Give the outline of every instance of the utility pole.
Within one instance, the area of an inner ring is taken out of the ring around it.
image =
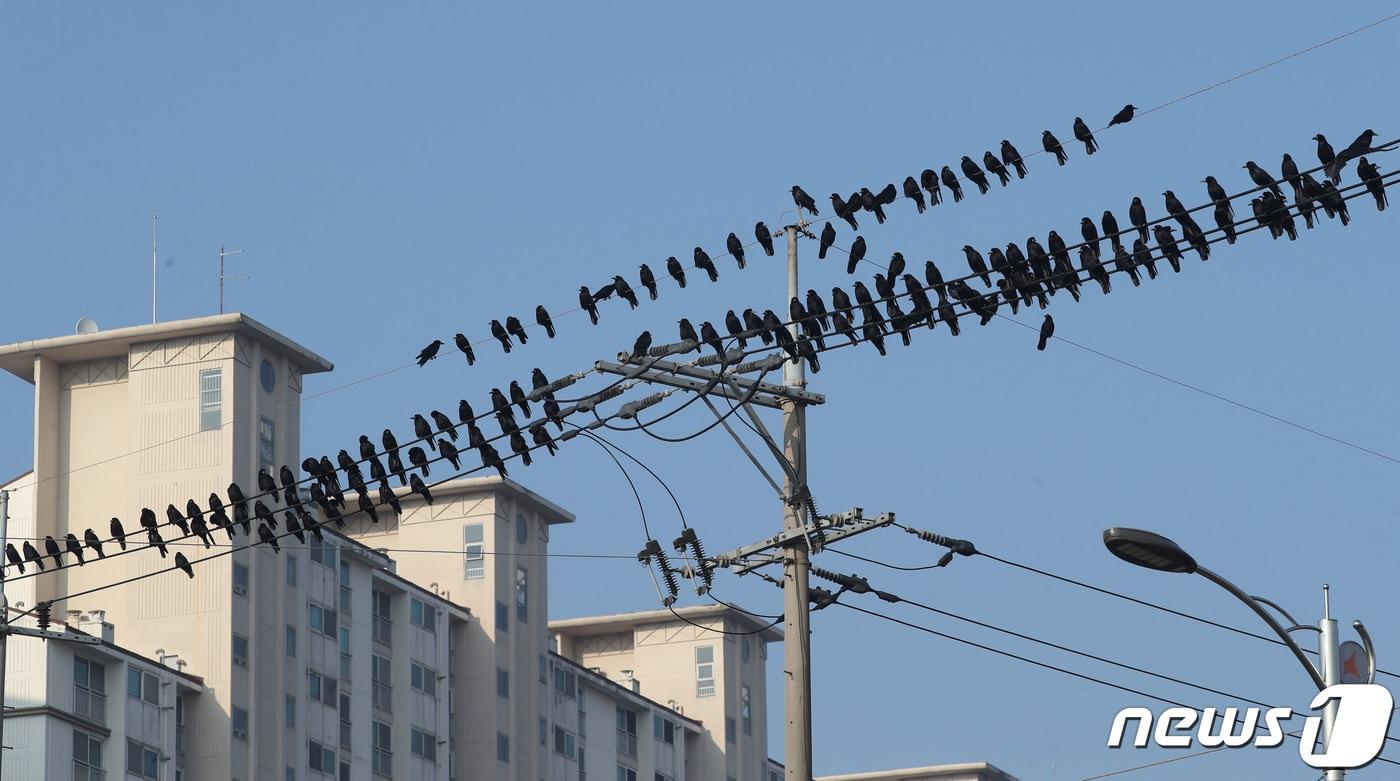
[[[225,276],[225,258],[228,256],[241,255],[243,251],[239,250],[226,251],[222,244],[219,250],[219,275],[218,279],[219,297],[219,313],[224,314],[224,283],[226,279],[246,279],[246,276]]]
[[[785,710],[786,720],[784,762],[787,781],[812,781],[812,770],[809,568],[809,554],[805,536],[792,538],[784,549],[784,606]],[[805,528],[803,513],[807,487],[805,404],[789,399],[783,403],[783,453],[792,470],[785,472],[785,492],[784,531]],[[786,226],[788,300],[799,297],[797,242],[799,224]],[[784,385],[801,390],[805,389],[805,366],[800,361],[784,363]],[[792,323],[787,327],[795,341],[798,337],[798,324]],[[796,222],[801,223],[800,208]]]
[[[1324,584],[1323,591],[1324,610],[1323,617],[1318,623],[1319,639],[1319,668],[1327,687],[1342,683],[1341,676],[1340,641],[1337,621],[1330,616],[1330,586]],[[1338,702],[1334,699],[1324,706],[1323,721],[1324,745],[1330,748],[1332,744],[1333,729],[1338,711]],[[1345,777],[1345,769],[1327,769],[1324,775],[1325,781],[1343,781]]]

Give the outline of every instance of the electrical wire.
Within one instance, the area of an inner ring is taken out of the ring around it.
[[[827,544],[823,550],[890,569],[901,571],[925,571],[941,567],[938,563],[918,566],[904,566],[896,565],[839,550]]]

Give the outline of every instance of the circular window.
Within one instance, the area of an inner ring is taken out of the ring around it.
[[[746,637],[741,638],[741,661],[745,663],[749,661],[751,652],[750,639]]]
[[[269,360],[264,359],[261,363],[260,368],[260,382],[262,387],[265,392],[270,393],[274,391],[276,379],[275,369]]]
[[[517,542],[522,545],[526,543],[528,535],[528,526],[526,518],[522,515],[518,515],[516,521],[516,534]]]

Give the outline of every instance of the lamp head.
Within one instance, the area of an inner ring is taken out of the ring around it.
[[[1151,532],[1127,528],[1110,528],[1103,532],[1104,544],[1112,554],[1129,563],[1157,571],[1188,574],[1196,572],[1198,565],[1194,558],[1171,540]]]

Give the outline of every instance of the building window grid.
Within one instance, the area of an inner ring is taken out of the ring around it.
[[[740,711],[743,734],[747,736],[752,735],[751,693],[749,685],[741,685],[741,698]]]
[[[339,643],[340,677],[344,679],[349,679],[351,671],[351,664],[352,658],[350,652],[350,628],[342,625],[338,630]]]
[[[312,669],[308,669],[308,697],[312,700],[334,708],[338,706],[338,694],[339,690],[337,677],[329,676]]]
[[[696,696],[713,696],[715,692],[715,679],[714,646],[697,646],[695,650],[696,668]]]
[[[387,712],[391,711],[392,693],[390,666],[389,659],[376,654],[372,656],[372,703],[374,707]]]
[[[387,646],[391,646],[392,624],[391,604],[389,594],[375,588],[372,592],[372,612],[373,640]]]
[[[129,666],[128,670],[127,691],[129,697],[140,700],[151,705],[159,705],[159,679],[154,675]]]
[[[509,736],[503,733],[497,732],[497,758],[499,762],[508,764],[510,760],[510,755]]]
[[[338,641],[338,618],[335,610],[318,604],[314,602],[309,602],[309,623],[312,630],[332,639]]]
[[[484,550],[484,529],[483,524],[467,524],[463,528],[464,579],[471,579],[483,578],[485,573],[484,568],[485,555]]]
[[[674,744],[675,740],[675,723],[658,715],[654,715],[654,738],[668,744]]]
[[[144,779],[157,779],[159,768],[159,755],[154,748],[130,739],[127,739],[127,754],[126,771],[128,775]]]
[[[335,776],[337,770],[336,755],[336,750],[315,740],[308,740],[308,763],[311,770],[328,775]]]
[[[437,698],[437,675],[436,671],[417,662],[411,662],[411,672],[410,679],[411,687],[427,696]]]
[[[436,633],[436,611],[432,606],[415,598],[410,598],[410,622],[429,632]]]
[[[387,778],[392,778],[391,728],[389,724],[378,721],[372,721],[372,769],[375,774]]]
[[[508,699],[510,691],[509,676],[509,671],[502,668],[497,668],[496,675],[496,688],[498,697]]]
[[[232,665],[249,668],[249,642],[247,638],[234,632],[231,643],[232,659]]]
[[[517,567],[515,582],[515,595],[516,621],[523,624],[528,621],[528,571],[523,567]]]
[[[232,589],[235,594],[242,595],[246,595],[248,591],[250,580],[250,571],[248,565],[236,562],[232,566]]]
[[[234,738],[246,741],[248,737],[249,717],[247,710],[237,706],[231,707],[231,726],[232,734]]]
[[[103,781],[105,777],[102,760],[102,740],[96,737],[75,729],[72,734],[73,738],[72,758],[73,766],[73,777],[75,781]]]
[[[74,682],[74,713],[101,724],[105,724],[106,706],[105,683],[105,667],[100,663],[75,655],[73,672]]]
[[[637,712],[619,706],[616,710],[617,724],[617,750],[619,755],[633,759],[637,758],[638,745],[637,724]]]
[[[349,613],[351,600],[350,573],[350,567],[347,561],[342,557],[338,564],[339,580],[339,596],[338,607],[342,612]]]
[[[199,372],[200,431],[219,430],[222,426],[222,369],[204,369]]]
[[[342,691],[339,695],[339,735],[341,747],[348,750],[352,742],[351,702],[350,695]]]
[[[437,759],[437,739],[434,734],[416,727],[410,727],[410,752],[426,761],[436,763]]]

